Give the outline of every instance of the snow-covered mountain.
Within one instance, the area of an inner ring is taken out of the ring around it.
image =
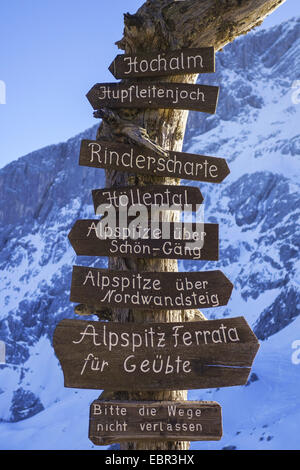
[[[300,243],[298,216],[300,208],[299,179],[300,134],[299,129],[300,113],[299,92],[292,86],[300,76],[300,21],[295,19],[267,30],[259,30],[237,40],[216,55],[216,74],[201,75],[199,83],[220,85],[220,98],[216,116],[190,112],[185,141],[185,151],[227,158],[231,173],[221,185],[198,183],[204,196],[206,221],[220,224],[220,262],[180,262],[180,270],[221,269],[236,287],[227,306],[204,311],[209,318],[244,315],[260,340],[261,347],[255,360],[250,380],[246,386],[209,390],[195,390],[189,393],[189,399],[217,400],[223,407],[224,437],[217,443],[195,442],[191,449],[299,449],[300,393],[300,355],[296,349],[300,335],[299,247]],[[6,364],[0,366],[0,449],[87,449],[95,447],[87,438],[89,403],[98,396],[94,390],[64,389],[63,376],[51,344],[54,327],[63,318],[74,318],[73,306],[69,301],[72,264],[103,267],[107,260],[75,256],[66,236],[77,218],[93,217],[91,189],[104,187],[104,171],[77,165],[81,138],[95,138],[96,126],[64,143],[44,148],[11,163],[0,171],[1,203],[0,256],[1,282],[0,338],[7,346]],[[197,185],[186,180],[183,184]]]

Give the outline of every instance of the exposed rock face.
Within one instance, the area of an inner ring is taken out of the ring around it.
[[[300,313],[300,293],[293,286],[285,290],[282,291],[275,300],[272,305],[263,311],[255,325],[254,331],[257,337],[263,340],[276,333],[279,331],[295,319]]]
[[[14,392],[10,409],[11,415],[11,421],[16,422],[30,417],[42,411],[44,408],[40,401],[40,399],[31,392],[22,388],[19,388]]]

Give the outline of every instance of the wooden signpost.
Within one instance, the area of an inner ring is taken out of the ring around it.
[[[125,49],[132,54],[117,55],[109,68],[114,77],[128,79],[120,83],[97,83],[86,95],[97,116],[104,120],[96,141],[82,140],[80,152],[79,165],[106,169],[107,180],[111,187],[92,190],[95,214],[103,216],[100,220],[77,220],[69,234],[69,239],[78,256],[110,256],[110,270],[79,266],[73,267],[70,301],[82,303],[80,307],[111,308],[112,319],[117,319],[120,309],[126,309],[121,322],[100,322],[64,319],[55,328],[53,344],[63,370],[65,386],[128,393],[129,401],[111,399],[95,400],[90,407],[89,437],[95,445],[132,441],[129,447],[136,446],[138,441],[167,441],[165,447],[161,444],[153,449],[187,449],[181,441],[202,440],[219,440],[222,435],[221,406],[214,402],[185,402],[187,389],[226,387],[246,384],[259,345],[256,337],[243,317],[195,322],[174,322],[184,310],[212,308],[228,304],[233,286],[221,271],[191,272],[177,272],[177,264],[158,258],[173,259],[218,260],[218,225],[178,222],[168,211],[196,211],[204,199],[198,187],[176,186],[176,179],[186,179],[220,184],[230,172],[224,158],[185,153],[163,148],[158,144],[181,149],[185,124],[185,113],[171,112],[160,113],[160,109],[194,110],[213,114],[216,110],[219,87],[193,84],[195,73],[215,72],[214,47],[188,48],[169,51],[159,50],[157,44],[151,53],[147,37],[146,55],[136,54],[145,47],[134,43],[136,30]],[[156,36],[161,29],[164,45],[171,42],[171,23],[165,28],[163,15],[158,15],[159,22],[146,15],[145,27],[154,20]],[[154,77],[184,75],[183,83],[150,80]],[[131,22],[140,33],[140,16],[128,15],[125,22],[128,34]],[[137,186],[123,187],[129,180],[124,173],[137,173]],[[164,218],[154,225],[153,204],[156,211],[164,210]],[[140,213],[128,213],[124,221],[124,214],[129,207],[140,208]],[[179,11],[183,15],[190,7],[182,6]],[[135,259],[133,264],[127,263],[129,257]],[[157,177],[161,177],[161,184],[156,185]],[[130,108],[118,112],[114,108]],[[227,36],[218,45],[228,42]],[[141,315],[146,317],[140,324]]]
[[[202,204],[203,197],[198,187],[186,186],[162,185],[147,185],[142,187],[133,186],[114,189],[115,188],[96,189],[92,191],[92,197],[96,214],[103,214],[97,209],[107,210],[113,207],[117,210],[124,207],[139,206],[144,206],[150,210],[152,206],[168,207],[169,210],[196,211],[196,206]]]
[[[149,82],[133,82],[129,84],[117,83],[99,83],[93,86],[90,91],[86,95],[90,103],[95,110],[105,107],[114,108],[149,108],[156,109],[160,108],[171,109],[180,109],[193,110],[213,114],[215,113],[218,99],[219,88],[215,86],[175,83]]]
[[[79,163],[80,165],[119,171],[158,176],[163,177],[169,177],[214,183],[221,183],[230,172],[225,159],[215,157],[198,155],[180,152],[168,151],[168,157],[162,157],[153,151],[133,145],[103,141],[82,140],[81,145]]]
[[[184,49],[167,52],[154,53],[146,55],[137,55],[121,54],[117,56],[108,68],[116,79],[124,78],[145,77],[188,74],[193,73],[206,73],[215,72],[215,56],[213,47],[203,47],[205,48]]]
[[[204,260],[209,260],[216,261],[219,257],[219,249],[218,224],[198,224],[202,227],[198,228],[196,223],[189,223],[190,227],[185,227],[181,222],[163,222],[157,223],[157,226],[152,227],[150,221],[141,224],[139,229],[132,219],[127,218],[129,223],[131,221],[132,227],[121,227],[117,224],[115,228],[108,226],[107,228],[98,221],[93,219],[81,220],[77,220],[71,230],[68,236],[69,240],[77,255],[90,256],[113,256],[141,258],[158,258]],[[136,233],[136,238],[132,238],[134,233]]]
[[[213,308],[227,304],[233,288],[232,284],[221,271],[166,273],[116,271],[80,266],[73,267],[70,301],[89,304],[93,303],[98,305],[118,308],[123,307],[139,309],[149,308],[163,310],[171,310],[199,308]]]
[[[157,390],[192,389],[241,385],[247,382],[251,366],[259,346],[256,337],[243,317],[227,319],[180,323],[140,323],[90,322],[79,320],[62,320],[55,329],[53,341],[54,348],[63,369],[65,387],[113,390],[136,390],[138,384],[140,390]]]
[[[222,436],[222,423],[221,408],[219,404],[213,401],[201,402],[192,401],[186,402],[154,402],[130,402],[104,401],[96,400],[90,405],[89,439],[96,445],[107,445],[126,440],[131,441],[147,439],[172,441],[181,439],[191,441],[200,440],[204,441],[219,440]]]

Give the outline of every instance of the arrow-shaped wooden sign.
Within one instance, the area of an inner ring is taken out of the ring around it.
[[[179,401],[145,401],[141,402],[127,401],[106,401],[96,400],[90,405],[89,438],[95,445],[107,445],[123,441],[150,440],[156,440],[171,441],[175,440],[186,441],[201,441],[220,440],[222,436],[222,418],[220,405],[212,401],[189,401],[185,402]]]
[[[138,272],[116,271],[80,266],[73,266],[70,301],[89,305],[94,304],[100,307],[104,306],[122,308],[174,310],[200,308],[213,308],[227,304],[233,288],[232,284],[221,271],[191,272]]]
[[[172,151],[168,151],[168,157],[162,157],[153,151],[138,146],[104,141],[100,141],[82,140],[81,145],[79,163],[80,165],[107,169],[113,169],[118,171],[129,172],[165,177],[169,177],[207,182],[216,183],[221,183],[230,172],[225,159],[221,158]]]
[[[244,385],[247,381],[251,366],[259,346],[257,339],[243,317],[228,319],[179,323],[147,323],[143,324],[106,322],[90,322],[79,320],[62,320],[55,329],[53,341],[54,348],[63,370],[65,387],[113,390],[181,390]]]
[[[96,214],[101,214],[106,210],[113,208],[117,210],[124,208],[137,207],[145,206],[148,210],[160,207],[171,210],[191,211],[195,211],[199,205],[203,203],[203,197],[198,187],[169,185],[147,185],[142,187],[134,186],[130,187],[114,188],[96,189],[92,191],[93,202]]]
[[[127,219],[131,223],[120,226],[110,222],[105,226],[105,219],[99,220],[89,219],[76,221],[68,236],[69,240],[77,255],[90,256],[114,256],[144,258],[158,258],[204,260],[217,261],[219,256],[219,247],[218,224],[200,224],[200,229],[196,223],[182,224],[178,222],[158,222],[157,225],[152,225],[152,221],[138,225],[138,221]]]
[[[206,73],[215,72],[215,60],[214,47],[205,47],[201,48],[196,48],[176,50],[169,52],[154,53],[145,55],[138,55],[118,54],[110,66],[109,70],[115,78],[119,79],[124,78],[157,76]]]
[[[163,82],[159,83],[151,82],[134,82],[129,84],[117,83],[99,83],[93,86],[86,96],[92,107],[96,110],[103,107],[116,108],[149,108],[156,109],[160,108],[171,109],[182,109],[199,111],[214,114],[216,111],[219,91],[219,87],[214,86]]]

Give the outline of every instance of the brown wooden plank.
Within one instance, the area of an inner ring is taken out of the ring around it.
[[[86,95],[89,102],[95,110],[105,107],[114,108],[145,108],[158,109],[162,108],[169,109],[181,109],[192,110],[214,114],[216,111],[219,91],[219,87],[206,85],[198,85],[182,83],[152,82],[146,82],[119,83],[99,83],[94,85]]]
[[[233,288],[232,284],[221,271],[191,272],[139,272],[117,271],[80,266],[73,266],[72,281],[70,300],[75,302],[113,307],[162,309],[175,310],[186,308],[213,308],[227,304]]]
[[[90,405],[89,438],[95,445],[106,445],[126,441],[134,441],[143,439],[156,440],[175,440],[200,441],[220,440],[222,436],[222,416],[221,407],[217,402],[201,401],[151,401],[140,402],[118,401],[106,401],[96,400]]]
[[[170,207],[170,210],[194,211],[198,208],[195,206],[202,204],[203,197],[198,187],[169,185],[147,185],[141,187],[135,186],[129,187],[97,189],[92,190],[92,194],[95,212],[97,214],[103,214],[103,211],[108,210],[113,207],[117,210],[123,207],[138,206],[142,205],[149,209],[153,206]],[[102,210],[100,211],[100,205]]]
[[[138,238],[134,239],[130,234],[134,234],[129,226],[119,225],[118,218],[118,214],[116,214],[116,231],[112,227],[112,222],[107,228],[107,234],[105,231],[105,221],[102,226],[102,221],[94,219],[77,220],[68,235],[69,240],[77,255],[90,256],[115,256],[141,258],[155,258],[205,260],[210,260],[214,261],[218,260],[219,254],[219,245],[218,224],[200,224],[192,223],[186,226],[178,227],[178,223],[170,222],[160,222],[157,227],[152,225],[151,220],[145,221],[142,225]],[[123,240],[117,231],[121,228],[125,236]],[[183,233],[190,238],[184,239]],[[192,237],[197,237],[194,241]]]
[[[114,169],[118,171],[160,176],[161,177],[169,177],[199,181],[214,183],[221,183],[230,172],[225,159],[215,157],[171,151],[168,152],[169,157],[165,158],[157,155],[154,151],[134,145],[102,141],[82,140],[81,145],[79,163],[80,165],[107,169]]]
[[[124,78],[175,75],[194,73],[208,73],[215,72],[215,58],[214,47],[205,47],[201,48],[182,49],[166,52],[154,53],[142,55],[118,54],[108,68],[114,77],[118,79]]]
[[[56,326],[53,342],[55,352],[61,363],[64,375],[64,382],[66,387],[114,390],[170,390],[208,388],[241,385],[246,383],[252,363],[259,346],[257,339],[243,317],[228,319],[182,323],[160,323],[144,324],[105,322],[90,322],[79,320],[63,320]]]

